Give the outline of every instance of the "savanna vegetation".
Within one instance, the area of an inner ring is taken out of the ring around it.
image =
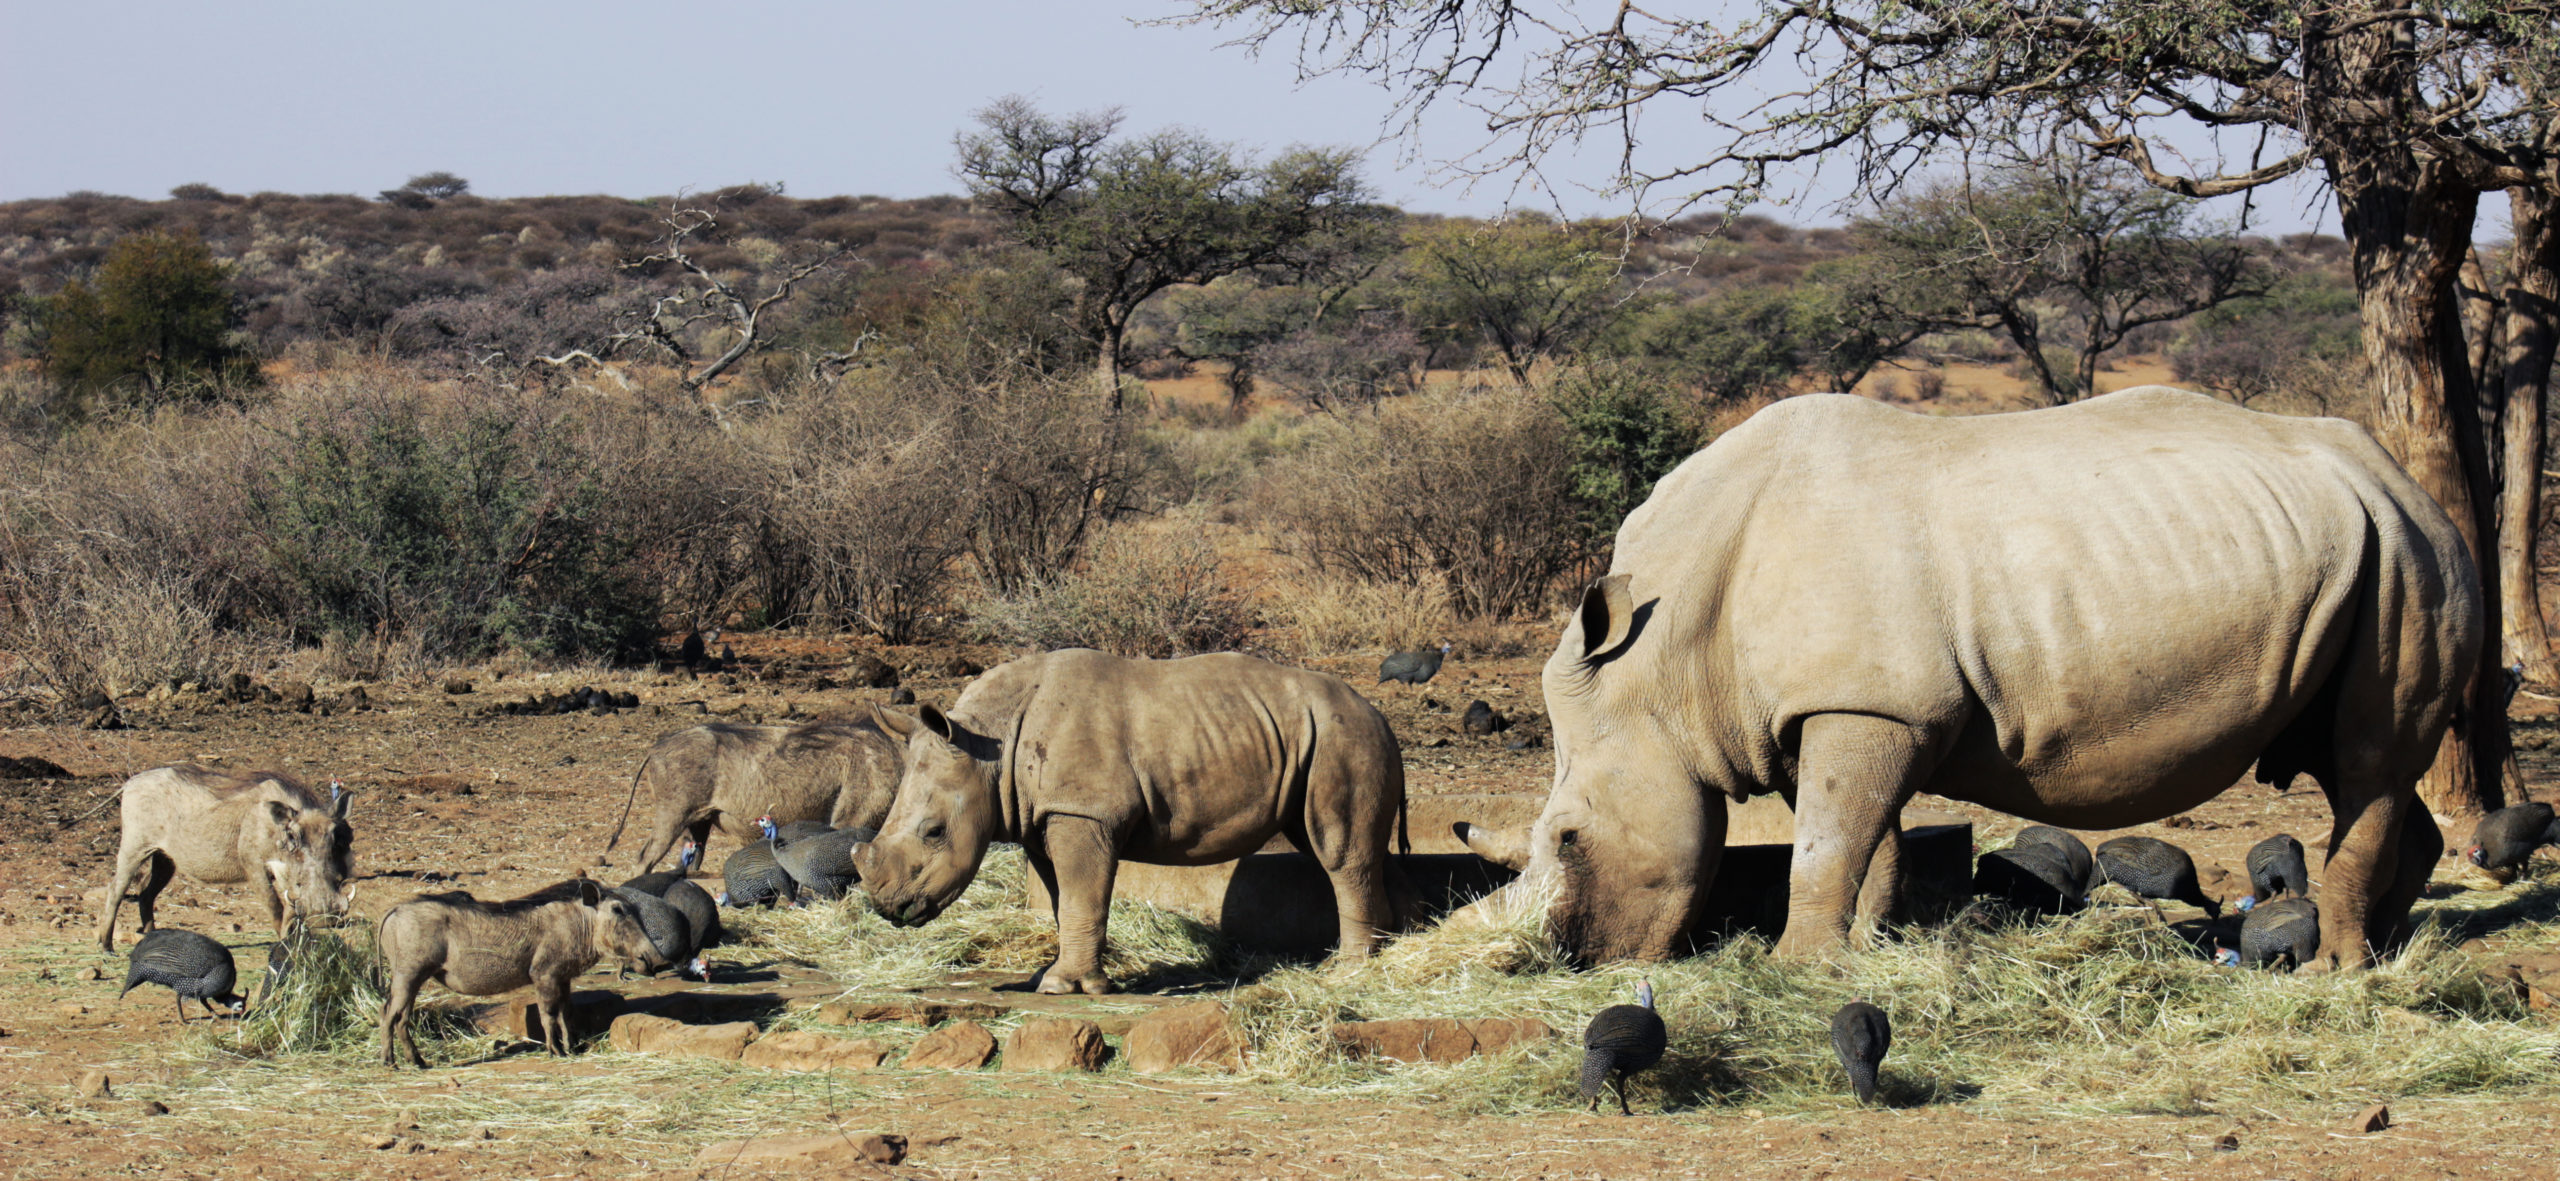
[[[1190,132],[1124,133],[1116,113],[1056,116],[1009,98],[956,140],[968,199],[796,198],[758,183],[667,198],[478,198],[463,178],[430,172],[373,199],[180,189],[159,202],[86,194],[0,206],[5,373],[0,579],[11,681],[63,700],[212,677],[258,652],[316,646],[346,675],[377,675],[513,651],[540,658],[632,659],[667,630],[715,623],[1165,654],[1236,647],[1328,652],[1466,635],[1496,647],[1504,620],[1541,621],[1557,590],[1599,567],[1618,519],[1721,424],[1786,393],[1845,387],[1951,411],[2084,397],[2103,364],[2139,355],[2247,404],[2357,415],[2356,305],[2337,241],[2240,235],[2093,163],[1918,190],[1836,228],[1797,229],[1755,215],[1576,224],[1526,212],[1488,221],[1409,214],[1369,200],[1352,154],[1304,149],[1266,159]],[[2000,225],[1992,250],[1949,227]]]

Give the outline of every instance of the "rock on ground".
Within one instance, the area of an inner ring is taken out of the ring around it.
[[[757,1026],[750,1021],[697,1026],[654,1015],[634,1013],[618,1017],[610,1027],[611,1042],[618,1051],[654,1053],[669,1056],[738,1060],[757,1033]]]
[[[1030,1018],[1013,1033],[1006,1046],[1004,1068],[1009,1071],[1086,1072],[1102,1070],[1111,1053],[1100,1027],[1092,1021],[1073,1018]]]
[[[1126,1049],[1133,1072],[1147,1074],[1188,1067],[1233,1071],[1240,1066],[1239,1049],[1224,1006],[1211,1000],[1159,1009],[1136,1022],[1126,1037]]]
[[[807,1031],[787,1031],[766,1034],[746,1047],[740,1059],[745,1065],[790,1071],[867,1070],[877,1067],[890,1053],[890,1047],[873,1039],[848,1039]]]
[[[985,1065],[995,1054],[997,1045],[992,1034],[977,1022],[964,1020],[939,1028],[919,1039],[901,1064],[908,1069],[976,1070]]]

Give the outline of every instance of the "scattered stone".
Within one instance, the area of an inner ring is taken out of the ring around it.
[[[1074,1018],[1033,1018],[1025,1021],[1009,1038],[1002,1068],[1008,1071],[1083,1072],[1101,1071],[1108,1060],[1111,1051],[1099,1026],[1092,1021]]]
[[[946,675],[956,678],[974,678],[985,671],[983,666],[963,656],[953,656],[943,665],[943,671]]]
[[[316,702],[316,696],[311,686],[303,681],[287,681],[279,684],[276,688],[278,703],[294,710],[308,712]]]
[[[1469,704],[1462,718],[1462,726],[1467,733],[1478,735],[1489,735],[1509,729],[1512,722],[1480,699],[1476,699]]]
[[[913,705],[917,699],[912,689],[902,686],[892,692],[889,700],[891,705]]]
[[[131,728],[114,705],[110,704],[90,714],[81,724],[82,729],[101,731],[118,731]]]
[[[1229,1025],[1225,1007],[1216,1001],[1202,1001],[1155,1010],[1134,1023],[1125,1038],[1125,1050],[1134,1073],[1149,1074],[1187,1067],[1233,1071],[1241,1065],[1237,1042]]]
[[[110,1076],[102,1070],[93,1069],[83,1074],[75,1084],[75,1091],[81,1098],[107,1098],[112,1096],[112,1085]]]
[[[1353,1055],[1412,1063],[1455,1063],[1473,1056],[1478,1050],[1476,1038],[1461,1022],[1449,1019],[1403,1019],[1395,1020],[1335,1023],[1330,1030],[1331,1037]]]
[[[814,1015],[821,1022],[829,1024],[905,1023],[930,1028],[952,1019],[989,1020],[1005,1017],[1009,1011],[999,1006],[978,1002],[897,1001],[893,1002],[836,1000],[819,1006]]]
[[[1536,734],[1522,734],[1505,743],[1505,750],[1520,752],[1542,749],[1545,744],[1543,737]]]
[[[905,1069],[977,1070],[995,1056],[997,1044],[992,1034],[975,1021],[964,1020],[952,1023],[927,1034],[916,1043],[902,1063]]]
[[[395,1134],[411,1133],[419,1130],[419,1123],[413,1111],[409,1109],[402,1109],[395,1115],[388,1129]]]
[[[41,757],[10,758],[0,755],[0,779],[56,779],[71,778],[72,774],[61,766]]]
[[[1486,1054],[1503,1050],[1516,1043],[1551,1040],[1556,1036],[1554,1030],[1544,1021],[1534,1018],[1490,1018],[1462,1020],[1463,1024],[1475,1039],[1477,1053]]]
[[[258,697],[257,687],[249,674],[236,672],[223,677],[217,691],[218,700],[226,704],[244,704]]]
[[[878,1067],[891,1052],[890,1047],[874,1039],[846,1039],[809,1031],[788,1031],[766,1034],[747,1046],[741,1058],[745,1065],[788,1071],[869,1070]]]
[[[372,1141],[370,1147],[376,1151],[386,1151],[392,1149],[401,1142],[401,1138],[397,1136],[383,1136]]]
[[[2238,1150],[2240,1143],[2240,1138],[2236,1132],[2228,1132],[2219,1137],[2214,1143],[2214,1150],[2221,1152],[2234,1152]]]
[[[617,1017],[610,1026],[611,1041],[617,1051],[654,1053],[672,1057],[696,1057],[738,1061],[749,1043],[757,1036],[757,1026],[751,1022],[735,1022],[712,1025],[693,1025],[654,1015],[633,1013]]]
[[[162,1102],[155,1100],[147,1100],[142,1103],[140,1109],[145,1116],[159,1116],[169,1114],[170,1109]]]
[[[99,969],[93,966],[80,968],[74,975],[75,979],[81,981],[95,981],[101,979],[103,975]]]
[[[465,695],[474,692],[474,685],[469,679],[461,677],[447,678],[442,687],[443,692],[449,695]]]
[[[698,1153],[695,1164],[724,1166],[740,1163],[830,1163],[834,1162],[894,1165],[904,1161],[908,1141],[903,1136],[881,1133],[857,1136],[839,1132],[726,1141],[711,1144]]]
[[[2391,1127],[2391,1114],[2387,1106],[2382,1104],[2375,1104],[2365,1109],[2352,1119],[2347,1126],[2349,1131],[2368,1134],[2379,1132]]]
[[[56,1011],[61,1016],[67,1018],[74,1018],[87,1015],[90,1011],[89,1005],[73,1003],[67,1003],[58,1006]]]

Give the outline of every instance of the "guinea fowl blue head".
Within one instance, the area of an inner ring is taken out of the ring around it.
[[[2485,866],[2485,859],[2482,844],[2473,844],[2466,851],[2467,858],[2474,866]]]
[[[2237,950],[2220,944],[2216,944],[2211,962],[2218,967],[2237,967],[2240,961],[2240,956]]]
[[[2253,895],[2243,895],[2234,905],[2235,909],[2240,912],[2245,913],[2253,909],[2257,901]]]
[[[688,835],[679,847],[677,872],[680,876],[688,873],[700,860],[700,845],[695,839]]]
[[[1654,994],[1653,987],[1648,978],[1640,978],[1635,987],[1636,1002],[1639,1006],[1650,1010],[1654,1008]]]
[[[773,820],[770,815],[760,816],[757,822],[763,838],[768,841],[776,840],[778,836],[778,827]]]

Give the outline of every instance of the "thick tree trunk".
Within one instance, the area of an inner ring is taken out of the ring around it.
[[[1108,396],[1110,409],[1116,413],[1122,406],[1120,355],[1124,338],[1124,331],[1117,326],[1106,326],[1099,335],[1099,356],[1097,362],[1097,379],[1102,390]]]
[[[2359,288],[2363,346],[2377,403],[2375,425],[2381,442],[2448,513],[2480,570],[2488,635],[2497,636],[2494,562],[2496,522],[2487,478],[2487,447],[2472,394],[2453,289],[2477,207],[2477,195],[2443,174],[2442,166],[2410,156],[2404,145],[2369,145],[2347,142],[2331,154],[2330,167]],[[2502,781],[2507,754],[2503,682],[2493,650],[2483,651],[2480,672],[2419,791],[2433,814],[2445,820],[2495,809],[2503,800]]]
[[[2514,239],[2504,299],[2501,366],[2505,400],[2503,439],[2505,477],[2499,509],[2499,569],[2504,600],[2502,615],[2506,659],[2522,665],[2526,681],[2545,686],[2560,685],[2560,663],[2555,663],[2547,622],[2539,600],[2538,537],[2541,525],[2542,472],[2546,461],[2546,412],[2556,344],[2560,346],[2560,191],[2521,187],[2509,191]]]

